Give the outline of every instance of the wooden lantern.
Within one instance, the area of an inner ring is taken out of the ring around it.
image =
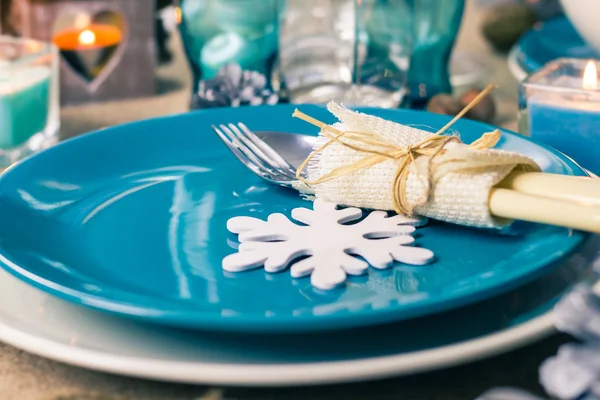
[[[155,18],[154,0],[0,0],[1,29],[3,33],[29,37],[43,41],[54,42],[61,52],[60,74],[61,104],[65,105],[93,101],[101,101],[154,95],[156,88],[155,76],[156,52],[154,40]]]

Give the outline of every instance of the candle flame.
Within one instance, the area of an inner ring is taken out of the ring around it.
[[[175,16],[175,20],[176,24],[180,24],[182,20],[182,12],[180,7],[175,7],[174,12]]]
[[[79,35],[78,38],[78,42],[83,45],[93,45],[96,41],[96,36],[94,32],[88,29],[84,29]]]
[[[583,80],[583,88],[590,90],[596,90],[598,81],[596,65],[593,60],[589,60],[584,71]]]

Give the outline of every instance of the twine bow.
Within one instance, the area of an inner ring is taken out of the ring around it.
[[[398,165],[395,172],[392,185],[392,199],[395,211],[400,214],[407,215],[412,215],[414,208],[428,202],[433,189],[433,159],[447,151],[443,148],[450,142],[462,143],[457,136],[440,135],[445,131],[472,108],[496,86],[489,85],[451,121],[435,133],[420,142],[407,146],[399,146],[389,142],[380,136],[372,133],[348,131],[341,131],[301,112],[296,109],[292,115],[321,128],[321,134],[329,139],[324,144],[312,152],[297,169],[296,174],[297,179],[310,186],[317,185],[375,165],[390,159],[398,161]],[[351,149],[368,154],[366,157],[354,163],[336,168],[320,177],[311,181],[301,175],[313,157],[335,142],[339,143]],[[410,204],[407,197],[406,185],[410,170],[409,166],[421,157],[426,157],[425,168],[416,175],[425,187],[425,194],[421,200],[415,204]],[[492,148],[500,138],[500,131],[496,130],[492,132],[483,134],[479,139],[472,143],[468,147],[475,150]]]

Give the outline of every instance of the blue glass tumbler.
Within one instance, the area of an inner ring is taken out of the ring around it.
[[[439,93],[451,93],[452,89],[449,68],[451,54],[462,20],[465,0],[411,0],[413,4],[413,11],[414,43],[408,76],[409,90],[409,99],[413,108],[422,108],[430,98]]]
[[[218,75],[225,67],[233,65],[244,71],[249,71],[263,75],[269,82],[272,70],[277,54],[277,15],[278,0],[180,0],[181,17],[180,30],[184,48],[191,67],[193,78],[193,92],[197,91],[202,81],[211,79]]]

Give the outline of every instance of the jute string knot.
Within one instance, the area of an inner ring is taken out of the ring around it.
[[[292,115],[321,128],[321,134],[328,139],[325,143],[311,153],[298,168],[296,172],[297,179],[310,186],[317,185],[370,167],[390,159],[396,160],[398,164],[394,176],[391,189],[394,209],[397,213],[411,216],[415,207],[425,204],[429,201],[434,186],[433,175],[434,159],[445,152],[445,146],[451,142],[462,143],[457,136],[441,135],[448,128],[493,89],[494,85],[490,85],[443,128],[420,142],[406,146],[396,145],[373,133],[349,131],[342,131],[315,119],[297,110]],[[338,143],[359,152],[367,153],[364,158],[354,163],[336,168],[329,172],[313,180],[309,180],[303,177],[302,173],[312,159],[333,143]],[[424,194],[420,200],[412,204],[408,201],[406,188],[408,177],[411,171],[410,164],[415,164],[419,157],[426,157],[424,167],[415,170],[415,175],[424,186]],[[488,149],[496,145],[500,137],[500,130],[484,134],[477,140],[468,146],[472,150]]]

